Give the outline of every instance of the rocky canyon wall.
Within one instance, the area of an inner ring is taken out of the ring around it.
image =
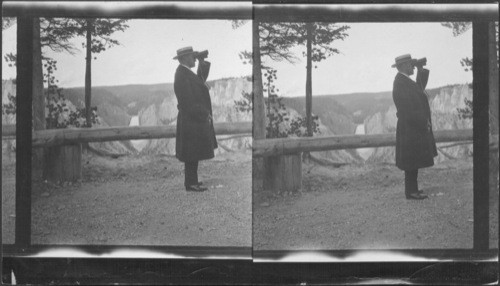
[[[236,110],[234,101],[243,99],[242,92],[251,92],[253,83],[246,78],[231,78],[229,79],[222,79],[208,82],[212,104],[214,123],[252,121],[252,114]],[[160,104],[152,104],[138,112],[140,126],[168,125],[175,125],[177,117],[177,100],[173,94],[169,92],[170,96],[165,97]],[[251,148],[251,136],[242,137],[226,135],[228,136],[217,136],[219,145],[216,154],[225,152]],[[159,139],[149,140],[141,151],[144,154],[154,154],[175,155],[175,138],[171,139]]]

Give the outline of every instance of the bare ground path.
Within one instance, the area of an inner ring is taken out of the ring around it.
[[[232,246],[251,247],[251,152],[222,154],[212,160],[200,162],[199,175],[201,180],[210,190],[203,193],[186,192],[183,185],[183,164],[174,158],[163,156],[138,156],[122,157],[114,159],[86,154],[84,160],[83,178],[81,182],[60,186],[43,182],[35,176],[33,180],[32,229],[32,244],[92,244],[137,245],[222,246]],[[2,166],[2,184],[3,206],[2,214],[3,230],[3,243],[13,243],[14,239],[15,211],[14,206],[15,164]]]
[[[254,250],[338,249],[439,248],[472,248],[473,222],[472,160],[444,162],[418,172],[420,186],[431,198],[421,201],[411,201],[404,199],[403,174],[394,165],[380,164],[373,164],[345,166],[338,168],[324,167],[316,165],[304,165],[303,170],[303,189],[300,193],[278,195],[267,192],[257,191],[254,195]],[[498,214],[490,216],[490,246],[498,248]]]

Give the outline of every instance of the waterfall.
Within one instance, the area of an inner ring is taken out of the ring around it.
[[[145,139],[139,140],[130,140],[131,144],[133,145],[136,150],[141,151],[147,144],[149,140]],[[129,126],[140,126],[139,117],[137,114],[136,116],[132,116],[131,120],[130,121]]]
[[[356,149],[359,155],[365,160],[367,160],[373,152],[374,150],[374,148],[360,148]],[[355,133],[357,135],[364,135],[365,133],[365,125],[363,124],[358,124],[356,128]]]

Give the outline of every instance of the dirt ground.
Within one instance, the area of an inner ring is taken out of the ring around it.
[[[421,201],[406,200],[404,196],[404,175],[394,165],[382,164],[349,165],[338,168],[303,164],[303,187],[301,192],[278,194],[268,191],[254,190],[253,242],[254,250],[342,249],[455,248],[472,248],[473,228],[473,180],[472,159],[443,162],[431,168],[423,169],[419,172],[419,187],[429,195],[429,199]],[[490,247],[498,249],[498,212],[490,212]]]
[[[163,156],[129,156],[116,158],[102,157],[84,153],[83,162],[83,177],[81,181],[73,184],[56,185],[41,181],[38,175],[34,173],[32,195],[32,244],[88,244],[143,245],[206,246],[230,246],[251,247],[252,208],[251,203],[251,152],[246,153],[229,153],[218,156],[214,159],[200,162],[199,178],[210,190],[202,193],[186,192],[183,185],[184,176],[183,165],[175,158]],[[15,163],[2,162],[2,231],[3,243],[14,243],[15,209]]]

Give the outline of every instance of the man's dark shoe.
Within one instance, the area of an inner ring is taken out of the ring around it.
[[[428,196],[422,193],[413,193],[409,194],[406,194],[406,199],[413,200],[422,200],[428,198]]]
[[[208,189],[209,188],[202,187],[198,185],[192,185],[190,186],[186,186],[186,191],[199,192],[207,191]]]
[[[202,182],[198,182],[194,185],[200,186],[204,184]]]

